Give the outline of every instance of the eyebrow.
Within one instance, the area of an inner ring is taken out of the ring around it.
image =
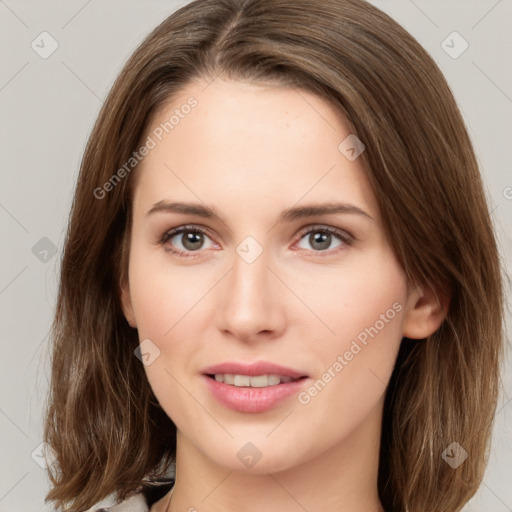
[[[291,207],[284,210],[280,215],[277,221],[278,224],[304,218],[332,214],[356,214],[374,220],[366,211],[352,204],[335,202],[330,202],[326,203]],[[158,213],[179,213],[199,216],[205,218],[210,218],[225,223],[224,219],[215,211],[215,209],[199,203],[171,202],[162,200],[153,205],[153,207],[146,213],[146,217]]]

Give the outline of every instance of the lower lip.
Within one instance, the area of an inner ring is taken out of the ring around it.
[[[296,381],[260,388],[254,387],[241,387],[225,384],[207,376],[203,375],[209,390],[218,401],[230,409],[246,413],[254,413],[263,412],[275,407],[293,395],[298,393],[304,386],[308,378],[303,378]]]

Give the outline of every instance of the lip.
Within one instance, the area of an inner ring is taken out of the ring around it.
[[[208,367],[202,370],[202,373],[206,375],[223,374],[233,374],[253,376],[271,374],[296,378],[307,377],[306,373],[277,364],[265,361],[257,361],[252,363],[230,362],[226,362]]]
[[[208,390],[221,404],[235,411],[247,413],[256,413],[263,412],[278,406],[293,395],[297,394],[306,384],[311,379],[300,371],[265,361],[259,361],[249,364],[245,363],[227,362],[205,368],[202,377]],[[209,376],[216,374],[235,374],[252,376],[270,374],[290,377],[298,380],[287,383],[283,383],[262,388],[244,387],[239,387],[219,382]]]
[[[263,388],[243,387],[239,387],[219,382],[212,378],[206,375],[201,376],[210,392],[220,403],[229,408],[236,411],[246,413],[260,413],[276,407],[290,397],[297,394],[306,384],[311,379],[305,378],[287,383],[283,383]]]

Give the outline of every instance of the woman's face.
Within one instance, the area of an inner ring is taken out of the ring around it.
[[[283,470],[307,461],[335,447],[348,446],[362,432],[379,427],[385,390],[391,374],[410,307],[405,276],[386,239],[377,203],[357,154],[361,148],[331,107],[321,99],[304,91],[217,80],[208,85],[205,81],[191,84],[166,108],[156,116],[144,140],[148,151],[136,171],[138,180],[134,196],[128,286],[124,287],[123,305],[128,322],[138,329],[147,376],[158,400],[184,438],[211,461],[234,470],[259,472]],[[284,368],[242,367],[256,363],[271,363]],[[239,368],[210,368],[225,363],[242,364]]]

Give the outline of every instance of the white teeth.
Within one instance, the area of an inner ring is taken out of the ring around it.
[[[280,377],[277,375],[269,375],[268,378],[268,382],[269,386],[274,385],[276,385],[280,383]]]
[[[250,378],[250,386],[253,387],[267,387],[269,384],[269,377],[266,375],[262,375],[260,376],[254,376]]]
[[[275,374],[254,376],[226,374],[214,374],[214,380],[239,387],[264,387],[276,385],[283,383],[287,383],[295,380],[288,376],[280,376]]]
[[[251,382],[251,378],[249,376],[241,375],[234,375],[233,380],[234,378],[234,385],[237,386],[241,387],[250,386]]]

